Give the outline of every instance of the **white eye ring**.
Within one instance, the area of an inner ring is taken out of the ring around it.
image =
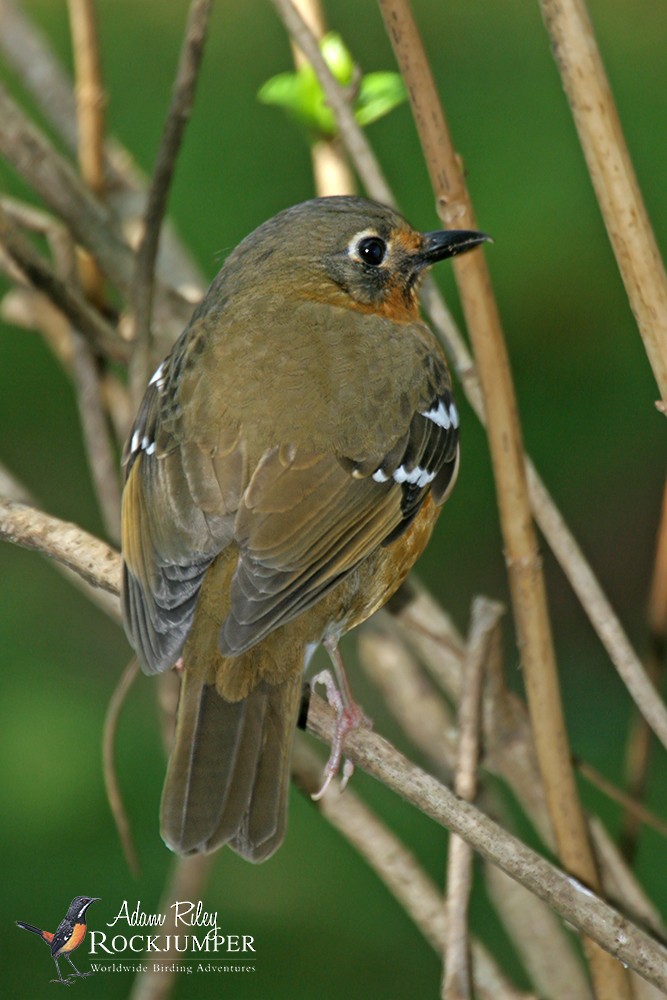
[[[387,258],[389,250],[389,243],[385,240],[371,227],[356,234],[349,243],[347,249],[348,256],[361,263],[374,267],[381,267]],[[361,247],[365,241],[380,244],[382,249],[382,254],[376,262],[362,252]]]

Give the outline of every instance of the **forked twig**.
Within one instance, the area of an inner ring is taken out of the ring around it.
[[[446,921],[443,900],[435,884],[422,869],[414,856],[401,842],[348,787],[342,795],[335,786],[317,802],[318,811],[340,832],[368,863],[393,894],[437,953],[441,954],[445,939]],[[481,943],[473,939],[471,943],[473,974],[477,997],[481,1000],[529,1000],[526,996],[514,989]],[[320,788],[322,780],[322,762],[303,741],[297,739],[292,768],[295,782],[309,797]]]

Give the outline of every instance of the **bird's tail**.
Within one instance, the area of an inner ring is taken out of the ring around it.
[[[179,854],[212,851],[226,843],[250,861],[259,862],[270,856],[282,842],[285,830],[292,744],[300,703],[302,682],[300,670],[273,686],[262,679],[244,699],[230,701],[219,695],[214,684],[208,684],[186,669],[183,676],[176,731],[166,777],[161,806],[161,832],[168,846]]]
[[[48,943],[53,939],[53,935],[31,924],[21,921],[16,921],[17,926],[23,929],[39,936]]]

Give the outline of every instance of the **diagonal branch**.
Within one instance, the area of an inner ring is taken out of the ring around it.
[[[163,130],[148,193],[143,223],[143,231],[137,251],[132,286],[131,300],[134,316],[134,349],[130,371],[132,393],[138,403],[144,390],[150,367],[150,333],[155,277],[155,266],[162,225],[177,157],[185,130],[191,114],[197,80],[203,52],[212,0],[192,0],[169,109]]]
[[[90,584],[116,595],[120,594],[120,560],[118,554],[106,544],[72,523],[65,522],[24,503],[0,497],[0,539],[37,551],[67,566]]]
[[[346,752],[353,761],[432,819],[462,837],[478,852],[544,901],[564,918],[654,985],[667,990],[667,949],[599,898],[577,880],[543,859],[470,804],[461,801],[447,788],[408,760],[377,734],[365,729],[351,733],[346,742]],[[91,583],[117,594],[120,589],[120,559],[117,553],[85,531],[20,503],[0,499],[0,537],[28,548],[36,549],[66,564]],[[329,744],[335,732],[336,715],[321,698],[311,695],[307,720],[307,730]]]
[[[12,221],[4,208],[0,205],[0,243],[21,272],[34,288],[44,293],[71,321],[78,330],[89,339],[93,347],[113,360],[127,360],[128,349],[116,332],[88,302],[70,284],[59,279],[50,266],[34,248]]]

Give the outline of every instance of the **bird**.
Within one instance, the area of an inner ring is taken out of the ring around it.
[[[17,926],[39,936],[49,947],[57,969],[58,979],[50,980],[71,986],[71,978],[76,977],[84,978],[94,974],[90,972],[82,973],[75,967],[70,954],[82,943],[86,933],[86,914],[89,906],[100,897],[77,896],[72,900],[65,917],[58,926],[54,933],[46,931],[23,921],[16,921]],[[63,956],[68,960],[74,971],[68,978],[63,978],[59,967],[58,959]]]
[[[424,548],[458,473],[458,417],[446,360],[435,336],[420,318],[417,288],[430,265],[473,249],[490,237],[468,229],[419,233],[394,209],[359,196],[330,196],[295,204],[259,226],[231,252],[173,349],[152,375],[124,450],[125,478],[122,501],[122,612],[126,633],[145,672],[154,674],[179,665],[181,681],[177,718],[161,802],[161,835],[169,848],[181,855],[212,851],[226,844],[250,862],[270,857],[284,839],[292,741],[299,712],[304,671],[319,644],[329,652],[341,690],[339,718],[325,785],[338,768],[345,734],[365,719],[352,697],[338,645],[341,636],[367,619],[392,596]]]

